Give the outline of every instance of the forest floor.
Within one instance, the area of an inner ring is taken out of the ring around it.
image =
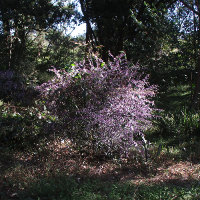
[[[183,159],[178,159],[169,154],[163,152],[156,158],[147,162],[142,162],[136,159],[132,160],[122,159],[124,160],[114,160],[95,158],[89,155],[83,153],[79,153],[73,146],[69,140],[62,142],[56,142],[49,144],[42,150],[35,152],[16,152],[1,149],[0,164],[0,199],[4,200],[9,199],[39,200],[48,199],[67,199],[144,199],[200,199],[200,162],[196,158],[195,163],[191,156]],[[70,185],[66,186],[69,181]]]

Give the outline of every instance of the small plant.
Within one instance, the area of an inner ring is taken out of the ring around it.
[[[168,146],[177,146],[177,145],[185,152],[189,150],[190,151],[191,150],[192,152],[197,148],[199,140],[199,136],[200,126],[199,121],[200,123],[200,116],[198,112],[192,111],[188,111],[188,110],[184,108],[179,111],[173,112],[174,113],[169,113],[163,112],[160,118],[159,117],[156,123],[157,123],[157,132],[159,132],[161,137],[165,139],[167,147]]]
[[[155,95],[156,87],[149,84],[148,77],[143,74],[139,73],[139,66],[129,66],[124,53],[115,58],[110,54],[110,59],[107,64],[96,55],[81,63],[72,66],[70,71],[53,69],[51,71],[56,75],[53,79],[46,83],[38,87],[47,108],[51,113],[57,116],[63,123],[65,128],[70,132],[72,137],[76,139],[79,138],[79,145],[81,142],[92,146],[93,150],[97,152],[103,152],[108,155],[114,152],[119,152],[126,157],[132,148],[143,153],[143,146],[146,141],[144,133],[151,125],[152,114],[154,110],[154,102],[151,98]]]
[[[184,107],[181,111],[172,113],[163,113],[162,117],[158,119],[160,120],[159,122],[160,128],[164,136],[165,135],[188,135],[196,135],[200,127],[199,120],[200,122],[200,116],[198,112],[187,111]]]
[[[46,133],[44,132],[48,130],[49,125],[55,121],[55,119],[46,112],[45,111],[41,112],[37,107],[28,107],[16,106],[10,103],[6,103],[2,101],[2,105],[0,105],[0,145],[3,146],[8,146],[12,148],[20,148],[22,149],[36,146],[38,143],[40,141],[46,137]]]

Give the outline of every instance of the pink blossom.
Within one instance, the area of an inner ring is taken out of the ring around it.
[[[148,79],[149,77],[139,73],[139,65],[129,66],[124,53],[115,58],[110,54],[111,58],[106,65],[98,56],[94,55],[88,59],[87,66],[85,62],[77,64],[68,72],[63,69],[59,70],[52,68],[51,71],[55,73],[55,77],[48,82],[38,87],[41,94],[49,111],[61,119],[64,124],[68,124],[67,127],[71,133],[75,130],[80,130],[74,134],[76,138],[81,130],[89,141],[92,138],[97,148],[102,149],[107,153],[111,153],[116,150],[121,152],[121,154],[126,155],[134,148],[141,152],[142,146],[146,142],[144,133],[151,125],[151,120],[153,116],[154,106],[154,102],[151,97],[155,97],[156,87],[149,84]]]

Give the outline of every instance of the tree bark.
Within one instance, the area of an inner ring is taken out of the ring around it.
[[[196,48],[197,53],[195,54],[197,54],[196,69],[197,75],[196,73],[195,87],[193,97],[192,104],[194,108],[198,108],[199,110],[200,101],[199,103],[200,98],[199,100],[200,92],[200,48],[199,50],[200,44],[200,0],[196,0],[195,2],[198,12],[197,11],[198,15],[198,25],[197,34],[198,32],[197,37],[197,50]],[[195,13],[196,15],[196,12]]]
[[[11,38],[10,31],[10,25],[8,17],[6,15],[6,11],[3,7],[1,10],[3,27],[3,31],[5,46],[5,60],[4,58],[5,62],[6,68],[10,68],[11,66],[10,60],[11,54],[11,46],[10,41],[11,43],[10,38],[11,40],[10,36]]]
[[[91,44],[94,49],[94,42],[97,46],[98,44],[97,39],[91,26],[90,21],[88,14],[89,11],[87,7],[87,0],[84,6],[84,0],[80,0],[79,2],[80,2],[82,12],[84,16],[84,18],[86,25],[86,44],[88,44],[88,46],[86,50],[86,53],[89,53],[89,44]]]

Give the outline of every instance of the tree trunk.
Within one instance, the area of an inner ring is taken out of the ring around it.
[[[88,11],[87,0],[84,4],[84,0],[80,0],[79,2],[80,2],[82,12],[84,16],[84,18],[86,25],[86,42],[87,46],[86,51],[86,58],[87,56],[90,51],[90,44],[94,50],[94,47],[95,49],[94,42],[97,46],[98,45],[96,37],[93,30],[92,29],[90,22],[90,20],[88,15],[89,9]]]
[[[11,68],[11,61],[10,63],[11,55],[11,42],[10,27],[9,20],[6,16],[6,12],[3,8],[1,11],[2,16],[3,30],[4,39],[5,45],[5,52],[4,50],[5,54],[4,52],[5,57],[4,60],[5,60],[5,64],[6,68]]]
[[[199,103],[200,98],[199,100],[200,94],[200,48],[199,50],[200,44],[200,0],[196,0],[195,3],[198,10],[198,21],[197,38],[197,50],[196,48],[197,53],[195,54],[197,54],[196,69],[197,74],[196,75],[195,86],[192,102],[192,104],[194,108],[198,108],[199,110],[200,101]]]

